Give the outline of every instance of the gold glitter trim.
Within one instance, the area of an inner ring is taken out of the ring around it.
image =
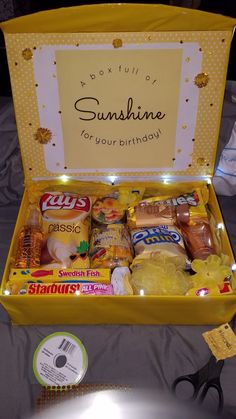
[[[51,141],[52,137],[52,133],[49,129],[40,127],[37,131],[34,136],[34,139],[40,143],[41,144],[46,144]]]
[[[31,60],[33,56],[33,53],[30,48],[27,48],[23,50],[22,53],[23,58],[28,61],[29,60]]]
[[[122,39],[114,39],[112,43],[113,47],[115,48],[119,48],[123,46],[123,44]]]
[[[197,75],[194,80],[195,85],[199,88],[205,87],[208,84],[209,80],[209,75],[206,73],[201,73],[197,74]]]

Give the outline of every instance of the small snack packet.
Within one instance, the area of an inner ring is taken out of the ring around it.
[[[133,228],[146,227],[150,227],[158,225],[173,225],[175,220],[175,211],[174,206],[170,204],[161,197],[153,197],[141,201],[139,204],[134,207],[130,207],[128,210],[128,225],[131,229]]]
[[[90,245],[90,250],[91,268],[108,268],[112,269],[119,266],[129,266],[133,259],[132,254],[132,248],[129,234],[124,224],[109,224],[111,225],[97,227],[92,229]]]
[[[89,268],[89,259],[88,255],[89,243],[88,239],[90,226],[91,198],[87,196],[81,196],[77,194],[65,192],[45,192],[40,201],[40,206],[43,222],[43,229],[45,240],[42,250],[41,259],[41,265],[57,268]]]
[[[202,214],[206,214],[206,210],[201,192],[198,187],[195,191],[174,197],[166,196],[160,196],[147,198],[143,200],[137,205],[128,209],[128,224],[130,228],[146,227],[150,227],[158,225],[172,225],[176,224],[176,221],[183,222],[188,222],[190,216]]]
[[[97,199],[94,203],[92,209],[92,220],[97,224],[103,224],[107,225],[110,224],[120,223],[124,221],[125,211],[121,208],[120,208],[118,200],[116,198],[107,196],[109,197],[105,197]]]
[[[136,229],[131,231],[131,237],[132,243],[134,247],[135,253],[135,262],[140,259],[147,259],[154,256],[159,254],[167,256],[184,256],[187,261],[187,257],[182,237],[177,227],[165,225],[166,226],[161,225],[156,227],[148,228]]]

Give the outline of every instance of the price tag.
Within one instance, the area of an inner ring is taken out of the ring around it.
[[[217,328],[207,332],[203,333],[203,337],[210,349],[213,354],[217,360],[223,360],[236,355],[236,336],[231,328],[228,323],[226,323]]]

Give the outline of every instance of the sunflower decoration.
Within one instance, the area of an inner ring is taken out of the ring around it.
[[[46,144],[50,142],[52,138],[52,133],[49,129],[40,127],[41,128],[38,128],[34,136],[34,138],[38,143],[42,144]]]
[[[22,52],[22,54],[23,58],[27,61],[31,60],[33,56],[33,53],[31,49],[29,48],[25,48]]]
[[[114,39],[112,43],[113,47],[116,48],[121,48],[123,45],[122,39]]]
[[[208,85],[209,79],[209,75],[206,73],[200,73],[198,74],[197,74],[194,80],[195,85],[199,88],[206,87],[207,83]]]

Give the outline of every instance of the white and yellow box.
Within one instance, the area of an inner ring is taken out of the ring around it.
[[[209,207],[214,216],[215,224],[223,225],[220,211],[211,181],[214,167],[230,46],[235,19],[193,10],[160,5],[124,4],[100,4],[53,10],[18,18],[1,24],[5,37],[19,138],[24,168],[26,187],[2,282],[1,301],[15,324],[98,323],[181,324],[214,324],[228,322],[236,312],[236,295],[198,297],[194,296],[76,296],[35,296],[33,302],[29,295],[4,295],[19,231],[23,226],[25,212],[31,199],[30,190],[40,191],[51,182],[63,185],[76,185],[78,192],[91,194],[98,191],[116,191],[123,186],[127,188],[144,187],[156,192],[175,193],[190,192],[198,186],[207,185],[210,194]],[[230,264],[235,262],[225,228],[220,230],[223,253],[229,256]]]

